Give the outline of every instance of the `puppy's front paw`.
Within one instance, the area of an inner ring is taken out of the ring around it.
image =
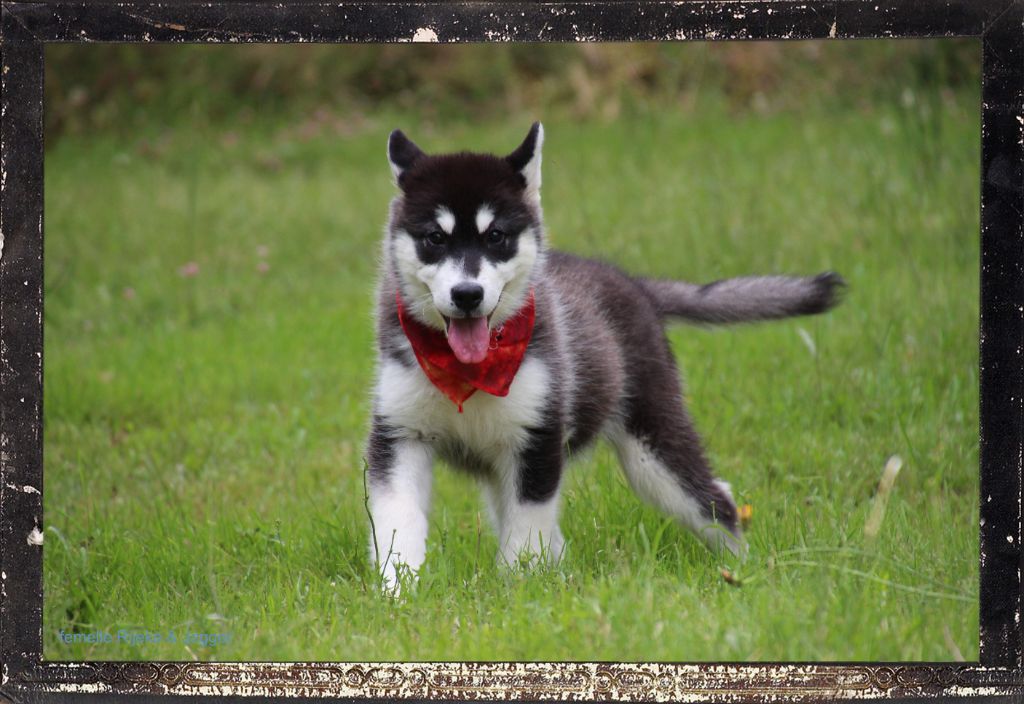
[[[405,563],[391,559],[378,573],[378,585],[383,595],[389,597],[397,599],[414,588],[418,580],[418,572]]]
[[[505,541],[498,555],[498,560],[500,565],[514,571],[524,571],[533,569],[539,566],[556,566],[561,560],[565,551],[565,543],[560,531],[554,531],[550,539],[538,533],[536,539],[516,540],[511,538]]]

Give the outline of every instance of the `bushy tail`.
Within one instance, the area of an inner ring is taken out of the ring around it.
[[[735,323],[784,318],[825,312],[839,302],[845,283],[839,275],[833,272],[827,272],[811,277],[765,276],[740,277],[725,279],[702,285],[670,280],[640,279],[640,283],[649,293],[661,315],[679,317],[689,321],[703,323]]]

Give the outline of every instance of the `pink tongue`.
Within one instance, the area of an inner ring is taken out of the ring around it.
[[[452,318],[448,330],[448,342],[457,359],[464,364],[474,364],[482,362],[487,355],[490,341],[490,332],[486,316],[467,318]]]

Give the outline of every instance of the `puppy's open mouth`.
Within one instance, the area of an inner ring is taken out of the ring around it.
[[[465,364],[478,364],[486,358],[490,343],[490,337],[489,316],[454,318],[443,316],[445,323],[448,344],[459,361]]]

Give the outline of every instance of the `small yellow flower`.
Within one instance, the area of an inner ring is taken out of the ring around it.
[[[747,529],[752,521],[753,513],[753,507],[749,504],[744,504],[738,508],[738,515],[742,529]]]

